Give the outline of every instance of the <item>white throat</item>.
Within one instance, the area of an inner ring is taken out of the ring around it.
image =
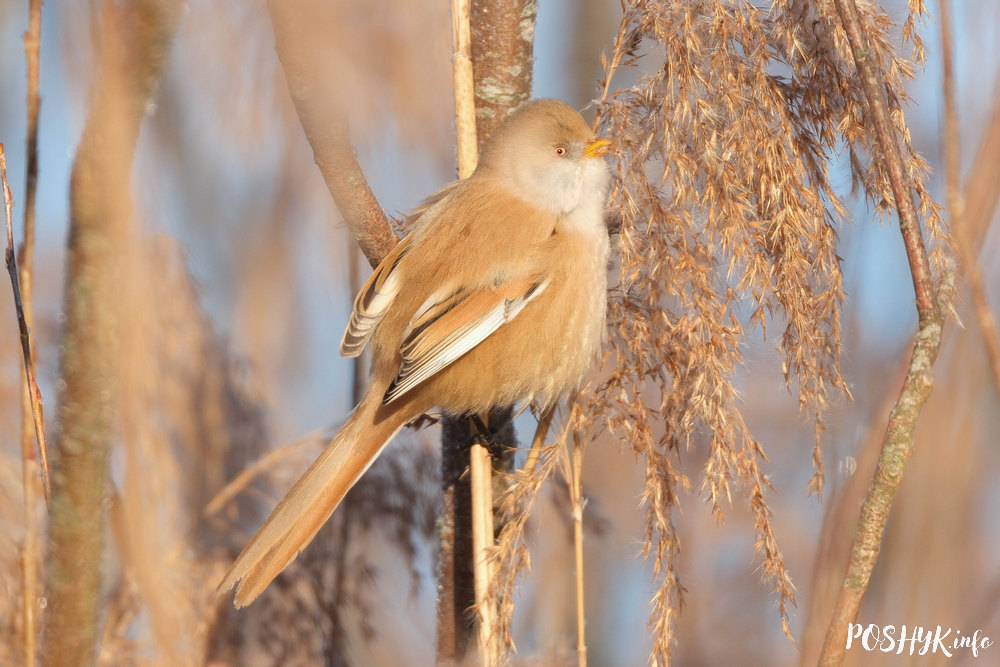
[[[591,217],[596,216],[603,220],[603,212],[610,179],[606,163],[600,158],[584,158],[579,160],[565,159],[552,160],[544,169],[516,169],[507,177],[515,181],[512,188],[528,203],[548,211],[559,218]]]

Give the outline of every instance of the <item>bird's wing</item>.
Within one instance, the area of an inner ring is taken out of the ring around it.
[[[408,228],[417,223],[424,215],[430,213],[431,218],[435,215],[431,210],[456,193],[467,182],[464,180],[457,180],[450,183],[437,192],[423,200],[418,206],[407,214],[406,218],[405,227]]]
[[[394,270],[411,246],[412,234],[401,240],[387,256],[383,259],[356,296],[351,316],[340,346],[340,355],[347,357],[357,357],[367,344],[378,325],[384,317],[402,285],[400,277]]]
[[[415,313],[403,335],[400,350],[402,361],[398,374],[386,392],[383,403],[388,404],[450,364],[472,349],[504,324],[515,318],[524,307],[545,290],[549,283],[545,275],[538,274],[493,285],[471,289],[460,289],[449,294],[440,293],[432,295]]]

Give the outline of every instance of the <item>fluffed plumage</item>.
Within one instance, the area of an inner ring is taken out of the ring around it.
[[[551,99],[525,102],[498,127],[484,149],[478,169],[467,179],[447,186],[417,210],[411,233],[383,260],[359,292],[340,349],[344,356],[357,356],[369,344],[373,353],[369,389],[341,430],[279,504],[236,561],[218,588],[222,592],[237,584],[236,606],[249,604],[311,539],[392,437],[406,424],[435,406],[454,414],[475,413],[520,402],[549,407],[575,391],[599,354],[605,328],[608,239],[603,212],[609,177],[602,158],[610,142],[594,138],[583,118],[569,106]]]

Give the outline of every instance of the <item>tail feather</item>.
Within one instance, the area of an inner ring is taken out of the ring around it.
[[[375,425],[362,417],[362,405],[344,426],[277,506],[236,560],[217,589],[221,594],[238,584],[235,599],[235,606],[242,607],[252,602],[313,538],[351,488],[364,473],[406,421],[394,415]]]

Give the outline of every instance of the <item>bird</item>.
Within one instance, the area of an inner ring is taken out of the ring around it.
[[[611,178],[605,158],[613,142],[596,135],[575,108],[555,99],[535,99],[522,103],[499,124],[487,141],[474,172],[428,198],[410,215],[410,231],[381,262],[358,292],[340,348],[341,355],[353,358],[370,346],[371,366],[368,389],[339,431],[281,501],[234,562],[217,589],[224,594],[236,585],[235,606],[250,604],[314,537],[348,492],[402,427],[436,407],[452,415],[478,414],[494,408],[530,405],[545,410],[571,398],[598,360],[606,334],[607,276],[610,246],[604,211]]]

